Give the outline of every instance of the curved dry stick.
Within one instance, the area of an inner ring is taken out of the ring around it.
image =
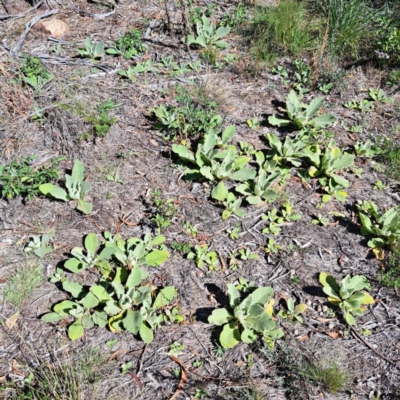
[[[18,14],[10,15],[0,15],[0,20],[11,18],[19,18],[23,17],[36,9],[42,4],[44,0],[41,0],[34,6],[28,10],[24,12]],[[3,4],[4,4],[4,0],[3,0]]]
[[[43,18],[45,18],[58,12],[57,8],[56,10],[51,10],[41,15],[39,15],[34,18],[26,24],[26,28],[24,32],[16,45],[12,48],[11,53],[12,56],[15,56],[20,50],[25,39],[27,35],[31,29],[37,22]]]

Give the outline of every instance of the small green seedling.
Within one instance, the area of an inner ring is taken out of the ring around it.
[[[386,187],[381,180],[378,180],[375,184],[373,188],[375,189],[373,190],[377,190],[381,191],[385,190]]]
[[[202,268],[205,263],[208,266],[210,270],[215,270],[220,266],[218,259],[217,253],[208,251],[209,246],[207,245],[199,246],[201,245],[196,245],[193,251],[188,254],[187,259],[194,259],[198,268]]]
[[[198,228],[190,223],[190,221],[186,221],[183,227],[186,233],[193,237],[196,237],[198,233]]]
[[[296,129],[301,129],[307,126],[312,126],[318,128],[325,128],[332,125],[336,122],[336,118],[330,114],[324,114],[316,116],[325,102],[323,97],[316,98],[308,105],[300,102],[301,98],[297,96],[294,90],[291,90],[286,101],[286,112],[289,119],[283,119],[273,115],[268,118],[268,121],[271,125],[281,127],[286,126],[292,123]]]
[[[244,293],[251,292],[256,289],[255,283],[254,281],[248,282],[247,281],[247,280],[241,277],[237,280],[240,282],[236,285],[236,289],[239,291]]]
[[[318,88],[319,90],[325,94],[328,94],[331,90],[333,87],[333,83],[328,83],[326,84],[320,85]]]
[[[272,318],[273,294],[273,289],[269,287],[264,287],[258,288],[251,292],[242,300],[241,295],[237,288],[232,284],[228,284],[228,295],[231,312],[224,308],[214,310],[208,319],[209,323],[219,326],[224,326],[219,338],[221,345],[225,348],[232,348],[241,341],[248,343],[253,343],[260,334],[267,342],[273,342],[274,340],[283,336],[283,332],[277,327],[275,322]]]
[[[214,188],[211,193],[212,198],[221,202],[225,209],[222,214],[222,219],[226,220],[230,217],[232,213],[239,217],[244,217],[244,210],[240,208],[242,201],[240,198],[236,198],[232,192],[228,192],[228,190],[224,184],[221,180]]]
[[[347,102],[344,105],[346,108],[353,109],[364,112],[368,112],[373,110],[374,104],[374,102],[366,99],[363,99],[358,102],[354,99]]]
[[[369,95],[371,99],[377,102],[386,103],[391,103],[393,102],[393,98],[389,97],[386,97],[384,92],[382,89],[378,89],[370,88],[369,91]]]
[[[281,248],[281,245],[280,245],[276,243],[274,238],[269,238],[266,249],[265,248],[266,253],[272,253],[277,254]]]
[[[93,61],[99,60],[100,59],[104,57],[105,53],[104,48],[104,44],[103,42],[99,42],[96,44],[92,42],[90,38],[86,38],[84,44],[85,42],[85,48],[80,48],[79,47],[78,52],[80,56],[85,58],[89,58]]]
[[[38,236],[32,236],[31,240],[25,248],[24,251],[28,253],[33,251],[35,255],[39,257],[40,258],[44,258],[44,256],[52,251],[52,247],[47,245],[49,244],[48,243],[53,236],[54,234],[54,229],[53,229],[47,234],[45,234],[40,237]]]
[[[301,315],[302,314],[306,311],[307,307],[307,305],[302,303],[295,306],[295,305],[294,301],[290,298],[289,297],[286,301],[287,306],[287,310],[280,310],[278,314],[281,318],[290,320],[291,321],[295,321],[295,320],[301,323],[304,323],[303,319]]]
[[[243,155],[247,155],[247,156],[256,154],[256,152],[255,147],[246,142],[240,141],[239,142],[240,154]]]
[[[206,395],[207,397],[207,392],[201,389],[197,389],[196,387],[196,393],[195,391],[194,398],[196,399],[200,399],[202,400]]]
[[[203,363],[204,362],[200,360],[196,360],[192,362],[192,367],[194,368],[198,368],[202,367]]]
[[[184,350],[185,346],[184,345],[180,343],[175,341],[175,342],[170,345],[169,348],[168,354],[173,355],[177,355]]]
[[[341,125],[346,131],[354,133],[362,133],[363,128],[362,125],[358,125],[346,126],[342,121]]]
[[[122,374],[126,374],[132,367],[133,365],[132,361],[125,363],[121,365],[121,372]]]
[[[224,37],[230,33],[230,27],[226,27],[220,26],[217,30],[215,26],[204,14],[201,18],[201,21],[196,21],[196,37],[192,35],[188,35],[187,42],[189,45],[194,44],[198,45],[202,47],[215,46],[219,48],[228,48],[229,44],[221,40]]]
[[[354,150],[356,155],[360,157],[373,157],[378,154],[380,153],[380,149],[377,148],[372,142],[368,140],[367,142],[361,143],[357,141],[357,142],[354,146]]]
[[[123,184],[123,182],[120,178],[119,175],[119,171],[118,168],[114,175],[108,174],[106,177],[107,180],[110,181],[118,183]]]
[[[356,176],[357,178],[361,178],[363,170],[363,168],[356,168],[352,169],[352,171]]]
[[[257,117],[252,118],[254,119],[249,119],[246,121],[248,126],[252,129],[256,130],[260,129],[260,122]]]
[[[240,249],[239,252],[239,258],[244,261],[250,260],[254,260],[259,259],[259,256],[257,254],[253,253],[252,253],[250,249],[246,248],[247,249]]]
[[[181,243],[177,242],[173,242],[172,241],[171,246],[172,249],[184,254],[189,253],[191,249],[191,244],[187,242]]]
[[[319,281],[323,287],[323,291],[328,297],[329,302],[336,306],[340,307],[344,315],[347,324],[352,325],[356,324],[354,316],[362,316],[366,308],[364,305],[374,304],[374,299],[368,293],[361,290],[370,288],[370,285],[364,276],[358,275],[351,277],[348,275],[338,284],[334,278],[323,271],[319,276]]]
[[[231,229],[227,229],[226,231],[229,235],[230,239],[231,239],[235,240],[239,238],[240,228],[239,226],[235,226],[235,227]]]
[[[379,215],[378,210],[378,206],[372,202],[364,201],[361,205],[357,205],[359,212],[359,216],[361,224],[361,234],[364,236],[373,236],[373,238],[368,241],[368,246],[374,249],[374,254],[378,256],[381,249],[387,245],[391,245],[400,238],[400,219],[399,212],[397,207],[392,207],[383,214]]]
[[[65,184],[68,192],[61,188],[50,183],[42,184],[39,188],[40,192],[46,196],[65,201],[70,201],[72,200],[77,201],[77,209],[85,214],[89,214],[92,210],[92,203],[85,200],[87,194],[91,187],[90,183],[84,180],[84,166],[79,160],[75,160],[74,166],[72,170],[72,175],[65,174],[66,183]]]
[[[164,321],[169,321],[173,323],[180,323],[184,321],[184,316],[180,314],[180,312],[179,307],[175,306],[170,311],[167,307],[164,311],[165,316]]]
[[[324,217],[320,214],[318,214],[317,218],[311,221],[313,225],[317,225],[320,224],[324,226],[327,226],[329,222],[329,219]]]

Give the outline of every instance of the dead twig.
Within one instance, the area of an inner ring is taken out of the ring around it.
[[[24,42],[27,35],[35,24],[42,19],[52,15],[58,12],[57,8],[56,10],[52,10],[48,11],[41,15],[39,15],[34,18],[26,24],[26,27],[24,32],[21,36],[17,44],[12,48],[11,53],[14,56],[16,56],[20,50]]]
[[[0,15],[0,20],[11,18],[19,18],[23,17],[33,11],[37,9],[41,5],[42,5],[44,0],[41,0],[34,6],[28,10],[24,12],[18,14],[10,15]],[[5,7],[7,12],[10,12],[7,8],[5,5]],[[5,3],[5,0],[2,0],[4,6]]]
[[[383,359],[394,366],[396,369],[400,369],[399,368],[395,362],[389,359],[382,354],[378,351],[370,344],[362,338],[352,326],[349,326],[352,333],[354,337],[369,348],[376,354]]]
[[[84,14],[88,15],[93,18],[97,19],[101,19],[106,18],[110,16],[115,14],[115,9],[112,11],[108,13],[101,14],[91,13],[80,9],[74,6],[70,5],[70,8],[82,14]]]

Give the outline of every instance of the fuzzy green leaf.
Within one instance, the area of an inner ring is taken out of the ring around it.
[[[157,250],[153,250],[153,251],[146,255],[145,260],[146,258],[146,264],[149,266],[155,266],[153,267],[159,266],[165,262],[165,261],[169,256],[169,252],[167,251]]]
[[[171,302],[174,297],[176,297],[177,292],[176,288],[172,286],[168,286],[168,287],[163,288],[158,294],[152,306],[155,310],[166,306]]]
[[[144,342],[148,344],[152,342],[154,338],[153,331],[144,323],[141,324],[139,332],[141,338],[143,341]]]
[[[219,201],[222,201],[226,199],[228,195],[228,190],[225,186],[223,182],[224,181],[220,181],[213,189],[211,193],[211,197]]]
[[[234,316],[224,308],[219,309],[213,310],[212,314],[208,317],[208,322],[215,325],[220,326],[227,323],[234,318]]]
[[[225,325],[220,335],[220,339],[221,345],[225,348],[231,348],[238,344],[240,340],[240,334],[239,330],[236,325],[236,324],[231,322]]]
[[[123,324],[126,330],[127,330],[135,335],[138,333],[143,323],[143,319],[141,314],[139,311],[135,311],[128,309],[130,310],[127,310],[125,318],[123,320]]]
[[[75,322],[68,327],[68,336],[72,342],[82,337],[84,333],[84,329],[81,321],[80,320],[76,320]]]

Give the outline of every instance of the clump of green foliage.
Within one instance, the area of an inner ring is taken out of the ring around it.
[[[228,295],[231,312],[224,308],[214,310],[208,319],[209,323],[219,326],[224,326],[219,338],[221,345],[225,348],[232,348],[241,341],[248,343],[253,343],[260,334],[268,344],[272,346],[274,340],[283,336],[283,332],[277,327],[275,322],[272,318],[272,307],[274,302],[273,295],[273,289],[269,287],[254,288],[244,299],[236,286],[232,284],[228,284]]]
[[[23,78],[25,82],[36,90],[40,90],[46,83],[50,81],[53,77],[43,65],[39,58],[28,55],[23,55],[19,65],[21,70],[23,74]]]
[[[148,273],[140,265],[156,266],[161,265],[169,255],[167,251],[156,249],[166,240],[161,235],[152,239],[149,234],[142,240],[133,237],[123,241],[120,235],[114,236],[108,232],[104,233],[105,240],[102,244],[100,251],[97,236],[92,233],[86,236],[84,243],[85,249],[75,248],[71,251],[72,257],[65,262],[64,268],[74,273],[79,273],[87,268],[96,267],[100,273],[100,277],[95,285],[84,286],[65,277],[62,270],[58,269],[57,274],[52,277],[52,282],[60,282],[64,290],[70,294],[70,299],[61,301],[53,306],[53,311],[42,316],[42,320],[49,322],[57,322],[66,318],[73,318],[73,322],[68,327],[68,335],[71,340],[77,340],[83,336],[85,329],[90,329],[96,325],[103,328],[107,326],[111,331],[116,332],[127,330],[135,335],[139,335],[144,342],[149,343],[153,340],[153,331],[163,322],[169,319],[158,311],[168,305],[176,295],[176,289],[171,286],[158,290],[142,282],[148,278]]]
[[[384,166],[383,172],[391,178],[396,180],[400,180],[400,143],[398,143],[394,140],[395,138],[389,139],[384,139],[380,145],[381,151],[377,159],[381,162]]]
[[[355,325],[355,320],[354,316],[361,316],[367,308],[363,305],[374,304],[374,299],[368,293],[361,290],[370,288],[370,285],[364,276],[357,275],[352,277],[348,275],[338,284],[334,278],[323,271],[319,276],[319,281],[323,287],[323,291],[328,297],[329,302],[339,307],[343,311],[346,322],[350,325]]]
[[[185,254],[190,252],[191,251],[191,247],[190,243],[186,242],[181,243],[179,242],[172,242],[170,246],[172,247],[170,248],[181,253]]]
[[[1,197],[4,198],[11,199],[19,195],[25,197],[29,200],[40,193],[39,187],[43,184],[48,183],[55,179],[59,176],[59,172],[57,166],[59,162],[65,159],[65,157],[55,157],[50,162],[50,166],[43,166],[39,168],[35,168],[30,165],[35,156],[30,156],[19,161],[16,160],[8,164],[0,166],[0,177]]]
[[[238,26],[249,20],[248,9],[245,3],[241,2],[237,4],[237,6],[232,8],[229,13],[224,13],[221,18],[220,26],[225,26],[233,28]]]
[[[4,290],[5,300],[13,305],[14,307],[19,308],[24,301],[31,296],[34,290],[39,286],[43,279],[42,269],[40,265],[33,267],[31,265],[27,265],[14,271],[11,275],[7,277],[7,283]]]
[[[87,194],[91,188],[90,183],[84,179],[84,166],[79,160],[75,160],[71,175],[66,174],[65,177],[66,182],[65,184],[67,191],[51,183],[47,183],[40,185],[39,189],[41,193],[52,198],[64,201],[70,201],[72,200],[77,202],[76,209],[88,215],[92,210],[92,203],[88,202],[86,199]]]
[[[379,214],[377,205],[371,201],[363,201],[362,203],[357,205],[359,212],[359,216],[361,223],[361,234],[364,236],[373,236],[368,242],[368,246],[372,248],[376,256],[380,259],[380,250],[389,245],[390,246],[400,238],[400,217],[398,207],[392,207],[382,214]]]
[[[110,111],[121,106],[121,103],[119,104],[114,103],[113,99],[109,98],[104,103],[99,103],[95,109],[90,109],[81,103],[69,104],[58,104],[58,108],[72,113],[82,118],[86,122],[92,125],[92,128],[85,132],[80,137],[81,140],[87,140],[93,137],[97,137],[104,138],[106,133],[110,131],[112,125],[116,122],[116,118],[109,115]]]
[[[386,264],[385,269],[381,270],[379,274],[379,280],[380,284],[385,286],[391,288],[397,289],[400,285],[400,244],[396,243],[393,247]]]
[[[171,220],[175,215],[177,211],[177,208],[174,203],[173,199],[165,199],[162,193],[159,189],[155,189],[152,193],[151,202],[154,210],[153,214],[155,215],[150,220],[155,223],[158,229],[158,232],[161,233],[161,230],[166,228],[170,226]]]
[[[310,49],[312,44],[312,40],[306,8],[303,3],[295,0],[281,0],[277,6],[260,6],[255,9],[255,17],[244,31],[244,33],[250,43],[252,52],[257,61],[263,61],[272,62],[279,56],[284,54],[289,55],[300,56]]]
[[[32,236],[31,239],[25,248],[24,251],[28,253],[33,252],[36,256],[40,258],[44,258],[44,256],[52,251],[52,247],[48,245],[49,242],[52,238],[54,234],[54,229],[52,229],[49,233],[45,234],[40,237],[35,235]]]
[[[144,53],[146,51],[146,47],[143,44],[141,38],[141,31],[136,29],[130,29],[121,37],[120,37],[116,43],[112,43],[112,46],[106,50],[106,54],[117,55],[121,55],[128,59],[129,59],[136,55]]]
[[[180,139],[180,141],[206,133],[210,130],[219,128],[222,122],[222,117],[216,112],[217,108],[216,102],[211,100],[205,95],[199,92],[197,96],[182,86],[178,86],[176,99],[177,105],[175,106],[162,105],[148,110],[153,113],[157,120],[153,128],[158,129],[165,133],[165,137],[170,140]]]
[[[265,347],[261,350],[269,360],[279,365],[279,374],[281,374],[283,387],[288,398],[303,400],[309,399],[309,388],[316,385],[326,390],[331,393],[335,393],[345,389],[351,378],[351,373],[347,368],[336,361],[332,361],[332,355],[325,362],[325,359],[316,361],[303,355],[295,340],[291,339],[286,341],[279,341],[274,352]]]

